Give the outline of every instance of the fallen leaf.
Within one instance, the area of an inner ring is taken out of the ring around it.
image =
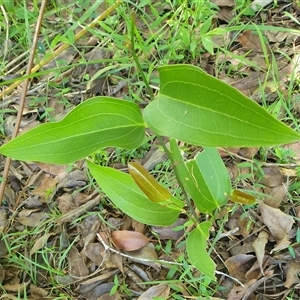
[[[137,263],[152,267],[153,268],[158,272],[160,271],[161,267],[162,266],[154,261],[158,260],[159,259],[154,246],[152,243],[148,243],[142,248],[136,251],[126,253],[130,256],[131,256],[130,260]]]
[[[2,285],[3,282],[5,278],[5,270],[0,263],[0,284]]]
[[[263,188],[264,195],[265,193],[267,197],[265,198],[264,203],[274,208],[278,208],[281,204],[287,194],[288,190],[288,189],[285,184],[282,184],[282,185],[275,187],[267,187]]]
[[[89,199],[91,198],[90,196],[86,197],[90,200],[86,202],[86,203],[75,209],[69,212],[68,212],[55,220],[58,224],[64,223],[67,222],[71,222],[75,219],[86,213],[88,211],[99,204],[101,197],[102,196],[98,195],[93,199]]]
[[[247,282],[246,281],[245,274],[252,266],[256,260],[256,257],[253,255],[244,254],[240,254],[231,257],[224,262],[227,267],[230,275],[243,283]]]
[[[287,263],[284,269],[285,269],[286,277],[286,282],[285,280],[284,285],[286,288],[290,288],[292,285],[300,282],[298,275],[300,272],[300,265],[299,261],[294,260]]]
[[[103,262],[103,257],[105,253],[105,249],[103,245],[100,243],[90,243],[83,249],[84,253],[96,266],[100,266]]]
[[[43,299],[47,299],[47,297],[49,293],[50,292],[45,289],[38,287],[35,285],[31,283],[30,286],[30,293],[33,298],[34,299],[38,299],[36,300]]]
[[[244,284],[244,286],[234,286],[232,290],[230,292],[227,298],[227,300],[238,300],[245,299],[243,298],[249,288],[256,280],[252,280]]]
[[[262,48],[260,39],[258,35],[252,32],[247,30],[248,31],[245,31],[241,34],[239,35],[238,39],[242,46],[242,47],[247,49],[254,50],[262,52]]]
[[[110,295],[110,293],[108,293],[104,294],[97,299],[98,300],[121,300],[121,298],[119,294],[118,293],[117,291],[116,293],[112,294],[114,295]]]
[[[153,225],[152,230],[159,235],[159,238],[163,240],[168,239],[176,241],[177,240],[184,235],[184,231],[183,229],[177,230],[175,231],[174,229],[179,226],[183,225],[186,221],[185,219],[181,218],[179,218],[176,222],[169,226],[154,226]]]
[[[55,176],[63,174],[67,169],[70,166],[66,165],[62,165],[52,164],[38,162],[36,163],[39,168],[45,172]]]
[[[161,299],[162,298],[164,299],[169,297],[170,291],[170,289],[169,285],[165,284],[158,284],[160,285],[153,286],[149,288],[146,292],[142,293],[138,299],[139,300],[147,300],[152,299],[158,297]]]
[[[139,249],[146,245],[149,241],[149,239],[143,234],[139,232],[130,231],[124,230],[119,230],[121,231],[116,231],[112,232],[112,239],[114,243],[119,249],[129,251],[134,251]]]
[[[44,247],[47,243],[49,237],[55,234],[53,233],[46,233],[36,240],[33,246],[30,251],[30,255],[34,254],[36,252]]]
[[[85,277],[89,275],[89,271],[84,261],[82,256],[81,256],[76,248],[71,248],[69,255],[69,274],[73,277],[78,278]]]
[[[84,295],[89,293],[99,285],[110,279],[120,271],[116,270],[110,271],[106,270],[103,274],[93,278],[88,279],[82,282],[80,282],[75,290],[77,292]]]
[[[99,285],[95,288],[89,293],[85,296],[87,296],[86,299],[93,300],[98,300],[102,295],[107,293],[111,291],[111,290],[114,285],[114,283],[110,282],[108,283],[104,283],[100,285]]]
[[[258,236],[253,243],[252,246],[256,254],[257,259],[261,272],[262,275],[264,275],[263,266],[262,266],[264,258],[265,252],[265,247],[268,241],[269,235],[267,232],[263,231],[261,231]]]
[[[17,220],[22,224],[29,227],[36,227],[43,223],[45,220],[49,218],[48,214],[43,211],[38,210],[40,209],[26,210],[26,209],[19,212]]]
[[[271,252],[271,253],[278,250],[282,249],[286,247],[290,244],[289,239],[289,235],[291,231],[294,221],[292,217],[286,214],[280,210],[276,208],[271,207],[267,205],[262,202],[259,202],[259,207],[262,217],[264,223],[268,228],[270,232],[275,240],[277,244],[275,248]]]
[[[282,185],[283,181],[283,176],[279,168],[271,166],[272,167],[263,167],[262,169],[264,173],[264,176],[260,183],[269,187],[276,187]]]

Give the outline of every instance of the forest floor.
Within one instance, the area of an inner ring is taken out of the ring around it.
[[[127,216],[106,197],[87,170],[84,159],[65,166],[12,160],[0,210],[0,299],[86,299],[93,300],[140,299],[230,299],[300,299],[299,285],[300,219],[300,145],[299,142],[275,147],[218,149],[230,175],[232,186],[254,195],[264,203],[252,204],[228,203],[213,213],[215,220],[209,236],[210,254],[217,266],[216,282],[192,268],[186,255],[184,229],[189,220],[183,215],[171,226],[148,226]],[[134,20],[134,50],[147,80],[156,95],[159,89],[158,66],[174,64],[192,64],[232,86],[261,105],[272,115],[299,131],[300,99],[299,93],[300,7],[299,1],[198,0],[194,1],[124,1],[104,19],[86,30],[87,26],[116,1],[53,0],[48,3],[43,19],[34,64],[37,70],[30,80],[19,131],[24,132],[43,123],[60,120],[75,106],[94,96],[107,96],[120,98],[137,103],[142,110],[151,100],[132,54],[132,16]],[[40,9],[40,1],[5,1],[0,5],[1,77],[0,127],[3,144],[10,139],[20,110],[23,76],[26,70]],[[90,155],[94,163],[127,172],[127,162],[138,161],[147,168],[156,179],[175,194],[179,191],[170,161],[160,150],[154,135],[138,149],[127,151],[117,148],[102,149]],[[185,158],[192,158],[202,148],[184,145]],[[136,251],[127,250],[127,243],[141,245]],[[1,155],[2,170],[7,158]],[[128,234],[128,230],[140,233],[136,236]],[[54,52],[66,44],[62,53]],[[76,34],[82,30],[84,34],[79,38]]]

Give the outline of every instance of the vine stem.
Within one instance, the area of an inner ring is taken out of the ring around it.
[[[135,51],[135,41],[134,37],[135,29],[134,14],[131,14],[131,50],[133,59],[139,72],[141,77],[145,84],[146,88],[147,91],[151,99],[154,99],[154,94],[151,88],[140,63]],[[188,205],[189,209],[195,220],[195,222],[198,218],[198,217],[195,211],[192,206],[191,202],[182,182],[181,181],[176,171],[175,174],[178,183],[182,190],[185,200],[186,204]],[[169,150],[166,146],[163,140],[162,136],[157,135],[157,138],[160,144],[164,150],[171,162],[174,170],[175,170],[175,165],[176,163]]]

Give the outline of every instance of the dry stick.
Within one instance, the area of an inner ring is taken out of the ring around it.
[[[123,0],[117,0],[115,4],[111,6],[101,14],[88,25],[77,33],[74,38],[75,42],[79,39],[84,35],[86,34],[88,28],[89,29],[90,29],[94,27],[98,24],[98,22],[104,19],[114,10],[121,4]],[[26,76],[37,72],[37,71],[48,63],[56,57],[70,46],[70,44],[68,43],[64,43],[58,48],[48,57],[43,60],[33,68],[29,74],[26,74]],[[2,98],[9,93],[21,83],[23,82],[23,79],[20,79],[9,86],[1,93],[0,94],[0,99]]]
[[[105,252],[105,256],[107,251],[110,251],[114,253],[129,259],[137,261],[143,263],[141,262],[146,262],[157,263],[163,265],[173,265],[182,266],[183,268],[184,264],[183,263],[179,263],[175,261],[176,262],[161,260],[149,259],[136,257],[128,255],[114,249],[108,245],[106,243],[102,237],[101,234],[97,233],[97,237],[104,247]],[[219,271],[215,271],[216,274],[222,275],[231,279],[239,284],[243,287],[245,286],[237,279],[225,273]],[[194,268],[196,267],[190,266],[190,268]]]
[[[16,137],[18,133],[22,115],[22,112],[24,108],[26,96],[29,80],[29,75],[37,72],[37,71],[70,46],[70,44],[66,43],[62,45],[57,49],[48,57],[33,68],[32,67],[33,62],[37,44],[39,32],[41,25],[45,8],[47,2],[46,0],[42,2],[42,3],[35,33],[33,45],[28,64],[26,74],[27,77],[24,82],[24,85],[21,97],[20,109],[19,109],[16,123],[12,138]],[[115,4],[110,7],[101,14],[92,22],[83,29],[76,34],[74,39],[76,41],[82,37],[87,31],[87,29],[93,28],[98,22],[104,19],[114,10],[122,3],[122,0],[118,0]],[[0,186],[0,205],[1,205],[4,194],[7,179],[11,162],[11,158],[7,158],[5,164],[3,175],[3,180]],[[16,87],[24,81],[22,79],[15,82],[5,89],[0,95],[0,99],[2,99]]]
[[[32,67],[37,46],[38,39],[41,26],[47,2],[47,0],[43,0],[41,6],[38,18],[35,32],[33,40],[33,44],[31,50],[27,67],[26,74],[28,76],[31,72]],[[25,105],[26,97],[27,92],[30,78],[26,78],[24,82],[20,101],[20,105],[17,116],[16,122],[13,133],[12,134],[12,138],[16,137],[18,133]],[[8,176],[9,171],[11,162],[11,158],[7,158],[5,164],[3,174],[3,181],[1,182],[0,191],[0,205],[1,205],[4,194],[6,183]],[[16,82],[19,84],[20,82],[21,81]]]

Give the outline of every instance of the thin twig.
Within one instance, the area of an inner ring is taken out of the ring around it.
[[[45,10],[47,4],[47,0],[43,0],[40,9],[35,32],[33,39],[33,42],[29,59],[27,66],[26,75],[29,75],[31,72],[37,46],[39,34]],[[23,84],[22,94],[21,95],[20,104],[15,125],[14,130],[12,134],[12,138],[16,137],[18,133],[20,126],[24,108],[25,106],[26,96],[30,79],[26,78]],[[8,176],[11,162],[11,158],[7,158],[5,164],[3,174],[3,180],[0,186],[0,205],[1,205],[4,194],[6,183]],[[20,83],[18,80],[18,84]]]
[[[136,261],[145,262],[158,263],[164,265],[175,265],[182,266],[183,268],[184,264],[183,263],[173,262],[162,260],[156,260],[143,258],[139,258],[128,255],[116,250],[112,248],[108,245],[106,243],[102,237],[98,232],[97,237],[98,239],[102,244],[104,246],[104,250],[106,251],[110,251],[117,254],[122,256]],[[219,271],[215,271],[216,274],[222,275],[231,279],[239,284],[243,287],[245,286],[237,279],[225,273]],[[191,266],[189,267],[193,268],[195,267]]]
[[[108,245],[106,243],[99,233],[97,233],[97,237],[104,247],[105,251],[110,251],[117,254],[130,259],[142,262],[146,262],[157,263],[164,265],[174,265],[183,266],[183,264],[182,263],[166,261],[164,260],[157,260],[142,258],[134,257],[121,252],[114,249]]]

